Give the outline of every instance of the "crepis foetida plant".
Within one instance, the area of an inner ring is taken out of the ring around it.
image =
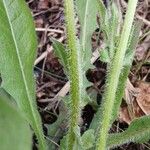
[[[69,95],[61,99],[67,111],[60,113],[57,124],[49,125],[49,132],[48,137],[44,137],[41,121],[36,104],[35,89],[35,82],[33,72],[33,68],[36,55],[37,41],[32,18],[29,10],[23,0],[0,0],[0,76],[2,80],[0,91],[0,149],[4,150],[9,149],[18,150],[22,149],[27,150],[32,150],[32,132],[34,131],[38,141],[38,146],[39,150],[53,149],[70,150],[105,150],[111,148],[130,142],[148,141],[150,137],[150,117],[146,116],[138,119],[135,119],[125,131],[120,133],[109,133],[112,124],[117,117],[119,109],[124,92],[127,78],[131,68],[134,55],[134,51],[138,42],[138,39],[141,26],[139,22],[134,20],[134,17],[138,0],[129,0],[125,17],[121,16],[115,0],[109,1],[106,7],[102,0],[63,0],[64,7],[65,23],[67,39],[66,45],[65,45],[51,38],[55,54],[59,59],[64,68],[64,71],[69,80],[70,90]],[[82,109],[88,104],[93,102],[86,90],[91,84],[86,77],[86,73],[88,69],[94,67],[91,63],[92,51],[91,37],[97,28],[103,35],[104,47],[95,51],[99,52],[99,59],[103,62],[107,64],[107,73],[105,87],[102,102],[92,120],[89,127],[81,135],[80,128],[80,121],[82,114]],[[67,131],[63,133],[62,138],[58,141],[59,145],[55,141],[51,140],[54,130],[56,130],[61,121],[62,121],[67,120]],[[76,17],[79,21],[80,27],[80,33],[79,37],[77,36],[76,21]],[[7,129],[9,132],[10,140],[6,134]],[[97,24],[97,15],[100,21]],[[50,139],[47,143],[45,139]]]

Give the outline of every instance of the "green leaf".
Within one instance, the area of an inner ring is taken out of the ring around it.
[[[30,128],[28,124],[25,119],[16,108],[12,104],[10,100],[10,97],[4,90],[0,89],[0,149],[3,150],[31,150],[32,148],[32,136]]]
[[[109,25],[109,19],[107,11],[108,11],[105,6],[102,0],[97,0],[97,4],[98,2],[97,7],[99,13],[100,21],[100,30],[103,31],[107,39],[109,31],[109,27],[110,23]]]
[[[76,139],[74,145],[73,150],[82,150],[81,139],[80,127],[78,126],[74,128],[74,132],[76,136]]]
[[[110,134],[107,142],[107,147],[112,148],[110,147],[114,147],[130,142],[137,142],[144,139],[146,140],[150,139],[150,116],[144,116],[144,117],[137,119],[134,120],[126,131],[120,133],[114,134]]]
[[[49,149],[54,150],[56,149],[56,144],[54,143],[58,143],[63,136],[65,132],[66,128],[66,127],[68,124],[68,111],[65,104],[62,101],[61,104],[59,108],[59,116],[57,118],[56,122],[52,123],[54,124],[49,125],[49,124],[47,125],[48,131],[48,135],[52,140],[54,142],[50,142],[48,145]],[[64,100],[68,101],[67,100],[68,97],[64,97]]]
[[[123,97],[126,84],[127,79],[130,71],[131,65],[127,66],[126,66],[123,68],[119,78],[119,82],[116,94],[116,99],[115,97],[114,105],[112,113],[112,118],[111,123],[113,123],[118,116],[119,109],[122,101],[122,97]]]
[[[111,62],[109,61],[113,59],[113,55],[115,54],[116,47],[118,43],[118,41],[120,34],[120,30],[121,22],[118,14],[119,14],[118,8],[116,6],[114,2],[108,5],[107,10],[105,7],[102,1],[103,0],[97,0],[98,2],[98,8],[100,20],[100,31],[102,31],[104,35],[104,43],[105,43],[107,47],[104,49],[107,49],[108,53],[107,55],[106,51],[102,51],[102,58],[101,56],[102,61]],[[106,55],[110,56],[109,57],[109,59],[105,58]],[[106,59],[108,60],[105,60]]]
[[[91,84],[87,79],[85,74],[87,70],[92,66],[90,60],[92,56],[92,52],[91,39],[92,35],[96,28],[97,27],[96,16],[98,10],[97,9],[97,0],[76,0],[77,12],[81,26],[80,44],[80,48],[81,50],[79,60],[80,58],[81,68],[79,69],[82,69],[82,77],[80,78],[83,78],[82,83],[80,81],[80,84],[82,84],[82,98],[81,107],[85,106],[90,100],[89,96],[87,95],[86,88],[92,85]]]
[[[94,130],[90,129],[88,130],[83,134],[81,138],[82,148],[85,150],[92,148],[95,142]]]
[[[107,32],[107,37],[108,39],[107,44],[109,47],[109,52],[110,60],[112,60],[116,50],[116,47],[118,43],[118,38],[120,38],[120,24],[121,24],[119,19],[119,15],[117,14],[119,14],[118,9],[115,4],[114,2],[109,6],[109,10],[110,8],[108,19],[109,17],[109,21],[105,23],[107,27],[108,33]]]
[[[76,136],[76,141],[74,143],[73,150],[87,150],[93,147],[95,142],[94,130],[92,129],[87,130],[81,137],[80,135],[80,131],[79,127],[75,128],[74,127],[74,132]],[[63,150],[67,149],[67,142],[66,142],[68,139],[67,140],[68,136],[65,136],[61,141],[61,150]]]
[[[82,86],[82,90],[81,88],[82,92],[82,96],[81,94],[82,101],[81,99],[80,107],[82,108],[86,105],[92,101],[89,95],[86,90],[88,86],[89,88],[92,84],[92,83],[88,81],[85,75],[83,76],[83,80],[82,83],[83,81]],[[84,76],[85,76],[85,77],[84,78]]]
[[[126,51],[126,54],[124,60],[124,66],[126,66],[131,65],[131,64],[133,60],[134,54],[138,41],[141,28],[142,23],[138,21],[136,21],[132,27],[131,35],[130,35],[128,47]]]
[[[60,61],[64,68],[64,70],[66,74],[67,76],[68,74],[68,62],[67,58],[68,58],[66,49],[65,48],[63,44],[54,39],[52,39],[54,51],[56,55],[60,60]]]
[[[91,63],[90,64],[90,59],[92,55],[92,53],[91,48],[92,50],[91,41],[91,37],[97,26],[96,19],[96,15],[98,10],[97,9],[97,0],[76,0],[77,11],[79,18],[79,19],[81,26],[81,34],[80,39],[82,58],[82,65],[84,69],[84,71],[87,71],[87,68],[88,70]]]
[[[65,149],[70,150],[82,150],[81,143],[80,132],[80,128],[79,127],[75,127],[74,129],[73,127],[73,131],[76,137],[74,143],[73,142],[73,147],[72,148],[68,145],[69,135],[68,133],[65,137],[64,135],[63,139],[60,141],[60,149],[63,150],[67,150]]]
[[[60,150],[66,150],[67,148],[67,135],[65,136],[63,136],[63,138],[60,142]]]
[[[110,61],[109,52],[107,48],[106,49],[102,49],[100,52],[100,59],[101,61],[106,63],[110,63]]]
[[[33,65],[36,55],[36,48],[37,44],[36,39],[36,35],[34,29],[33,20],[32,20],[30,12],[27,7],[24,0],[0,0],[0,34],[0,68],[2,80],[2,86],[16,101],[20,109],[24,114],[26,118],[31,125],[35,132],[38,138],[39,142],[39,146],[41,150],[45,150],[45,142],[42,130],[41,122],[40,117],[37,110],[35,98],[35,83],[33,75]]]
[[[95,136],[97,139],[99,132],[98,134],[98,130],[101,128],[101,124],[102,116],[101,115],[103,110],[102,110],[101,106],[96,113],[95,113],[91,123],[89,129],[94,129],[95,131]]]
[[[97,0],[98,5],[97,5],[100,17],[101,22],[100,22],[103,28],[105,26],[105,22],[107,14],[107,10],[102,0]]]

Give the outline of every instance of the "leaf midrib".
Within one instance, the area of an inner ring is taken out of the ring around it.
[[[84,17],[83,30],[82,43],[82,47],[84,52],[85,51],[85,47],[86,39],[85,41],[86,37],[86,33],[87,23],[87,17],[89,4],[89,0],[87,0],[85,10]]]
[[[13,29],[9,16],[7,7],[5,3],[5,0],[2,0],[3,2],[4,7],[7,17],[11,32],[15,47],[18,60],[22,76],[24,85],[25,87],[26,92],[28,100],[32,113],[34,121],[35,123],[36,121],[36,119],[34,118],[36,118],[34,114],[34,110],[32,106],[32,103],[29,101],[32,100],[32,99],[29,93],[30,93],[27,85],[26,78],[23,68],[23,67],[20,56],[19,52],[19,48],[18,48],[16,40]]]

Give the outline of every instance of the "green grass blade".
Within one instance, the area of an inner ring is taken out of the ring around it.
[[[36,47],[37,45],[33,22],[31,16],[30,11],[28,10],[24,0],[0,0],[0,34],[0,54],[1,52],[0,59],[0,68],[2,80],[2,86],[16,101],[20,109],[24,114],[26,118],[31,125],[35,132],[39,141],[40,150],[45,150],[45,142],[42,130],[41,122],[40,117],[37,110],[35,98],[35,83],[33,75],[33,65],[36,55]]]
[[[4,90],[0,89],[0,149],[3,150],[31,150],[32,148],[32,133],[28,124],[25,119],[20,113],[14,106],[11,102],[10,98]]]

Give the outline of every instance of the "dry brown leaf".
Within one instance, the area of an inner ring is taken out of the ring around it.
[[[131,120],[127,107],[121,107],[119,114],[119,121],[122,122],[126,122],[128,124],[132,123],[131,122]]]
[[[144,113],[140,107],[139,107],[138,103],[134,100],[133,100],[132,104],[121,107],[119,114],[119,121],[122,122],[127,122],[125,123],[129,124],[135,119],[140,117],[144,115]]]
[[[141,117],[146,114],[144,114],[144,113],[138,104],[137,101],[134,100],[132,106],[133,104],[133,112],[134,118],[131,119],[133,119]]]
[[[138,104],[143,111],[146,115],[150,115],[150,84],[145,82],[140,82],[138,88],[139,88],[139,92],[136,99]]]

